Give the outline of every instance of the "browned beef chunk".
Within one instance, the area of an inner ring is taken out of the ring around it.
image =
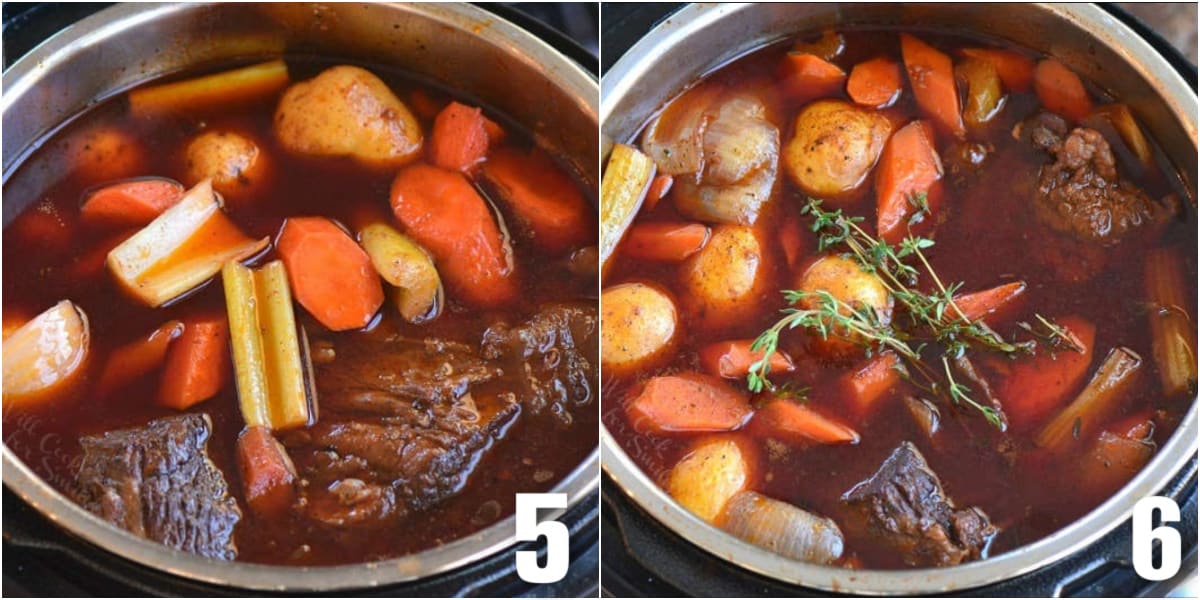
[[[230,496],[223,474],[209,459],[206,451],[212,423],[207,415],[187,414],[153,421],[145,426],[80,438],[84,456],[77,480],[77,500],[81,506],[104,519],[137,535],[186,551],[210,557],[232,560],[238,555],[232,533],[242,514],[235,499]]]
[[[1098,131],[1081,127],[1073,129],[1061,142],[1052,135],[1039,136],[1035,126],[1032,141],[1048,150],[1056,161],[1043,167],[1039,176],[1035,205],[1039,219],[1051,229],[1079,240],[1105,244],[1115,244],[1131,231],[1156,219],[1161,209],[1135,185],[1119,176],[1111,146]]]
[[[880,540],[899,553],[905,562],[912,566],[946,566],[981,558],[988,543],[996,531],[985,514],[977,508],[958,509],[946,495],[939,480],[915,446],[909,442],[903,442],[884,462],[876,473],[844,494],[842,499],[850,508],[851,518],[847,524],[852,529]]]
[[[333,346],[335,358],[329,363],[315,365],[321,409],[331,408],[340,411],[392,414],[397,408],[386,406],[389,399],[397,396],[412,400],[436,401],[442,399],[452,399],[463,394],[473,385],[499,377],[503,371],[482,359],[476,350],[465,344],[434,339],[414,339],[393,335],[380,340],[356,340],[352,343]],[[349,391],[360,392],[375,391],[383,393],[376,395],[349,394]],[[381,401],[385,406],[373,406]]]
[[[572,423],[572,411],[593,402],[597,385],[597,340],[598,322],[595,305],[550,305],[516,328],[502,322],[490,328],[483,335],[482,350],[485,357],[502,361],[507,371],[518,374],[517,395],[526,408],[536,414],[548,411],[564,424]]]
[[[361,340],[332,348],[333,360],[315,365],[321,415],[316,425],[280,436],[294,461],[301,479],[298,508],[314,520],[332,526],[370,526],[381,521],[397,519],[440,502],[460,491],[481,456],[521,411],[512,394],[474,391],[473,386],[501,377],[502,370],[487,363],[469,345],[433,340],[416,340],[393,336],[377,341]]]

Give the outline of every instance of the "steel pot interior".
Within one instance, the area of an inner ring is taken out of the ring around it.
[[[917,4],[899,3],[877,4],[832,3],[687,5],[650,31],[612,67],[602,80],[601,126],[606,153],[613,142],[627,142],[669,101],[706,74],[751,51],[800,32],[845,25],[918,27],[933,30],[968,31],[1054,55],[1131,107],[1177,170],[1193,207],[1196,200],[1197,130],[1197,96],[1171,66],[1136,33],[1094,5]],[[1088,546],[1127,519],[1136,500],[1157,493],[1197,452],[1197,408],[1194,402],[1180,426],[1148,465],[1118,493],[1078,521],[1041,540],[984,561],[943,568],[894,571],[845,569],[797,562],[734,538],[684,510],[637,467],[605,427],[601,433],[602,463],[606,473],[639,506],[683,538],[713,554],[756,573],[798,585],[832,592],[883,595],[940,593],[988,585],[1050,564]]]
[[[541,40],[486,11],[465,4],[130,4],[108,8],[63,30],[14,64],[3,76],[3,169],[5,182],[41,140],[91,105],[146,80],[200,65],[298,52],[394,66],[458,91],[506,113],[532,131],[539,145],[566,159],[590,188],[599,180],[596,142],[598,89],[594,78]],[[514,520],[511,516],[477,533],[433,549],[392,560],[335,567],[284,567],[207,559],[139,538],[93,516],[42,481],[5,446],[3,450],[3,483],[50,520],[79,537],[130,560],[177,575],[215,584],[271,591],[315,591],[369,587],[413,580],[458,568],[515,544]],[[566,493],[571,506],[598,489],[598,449],[551,491]],[[6,226],[25,206],[3,203],[3,220]]]

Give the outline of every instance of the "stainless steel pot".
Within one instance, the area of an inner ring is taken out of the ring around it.
[[[185,4],[125,4],[109,8],[64,30],[18,61],[3,76],[3,169],[5,181],[44,137],[92,104],[150,79],[199,65],[239,58],[275,56],[284,51],[297,51],[395,66],[441,83],[506,113],[531,130],[540,145],[567,159],[593,188],[598,179],[597,119],[598,87],[592,76],[538,38],[475,6],[452,4],[221,4],[213,5]],[[207,559],[138,538],[91,515],[38,478],[7,447],[3,448],[3,483],[56,524],[70,532],[127,559],[177,575],[215,584],[274,591],[315,591],[369,587],[413,580],[454,569],[505,549],[516,542],[512,516],[473,535],[427,551],[392,560],[337,567],[280,567]],[[594,452],[551,491],[566,493],[571,507],[598,488],[598,450]],[[5,198],[3,209],[5,226],[23,209]]]
[[[751,51],[797,33],[842,25],[907,25],[934,30],[963,31],[1012,42],[1055,56],[1130,106],[1177,169],[1194,207],[1196,197],[1197,137],[1197,95],[1153,48],[1126,26],[1094,5],[920,4],[811,3],[807,4],[731,4],[686,6],[653,29],[611,68],[602,81],[601,125],[605,147],[616,141],[628,141],[670,100],[707,73]],[[1114,496],[1078,521],[1043,539],[987,560],[948,568],[894,571],[841,569],[798,562],[739,540],[699,519],[681,507],[637,467],[606,428],[600,433],[603,469],[636,504],[686,540],[726,560],[763,575],[791,583],[832,592],[883,595],[940,593],[988,585],[1038,569],[1083,549],[1127,519],[1135,502],[1160,490],[1197,452],[1197,407],[1194,402],[1180,426],[1147,467]]]

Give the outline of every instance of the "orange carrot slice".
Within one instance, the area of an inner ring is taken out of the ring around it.
[[[873,108],[884,108],[892,105],[900,95],[903,83],[900,65],[893,61],[883,57],[879,57],[858,64],[852,69],[847,84],[847,94],[858,104]]]
[[[362,328],[369,323],[383,302],[383,293],[380,279],[368,256],[348,234],[331,220],[323,217],[293,217],[286,220],[278,237],[276,248],[284,263],[295,299],[311,314],[326,327],[334,331]]]
[[[696,373],[687,373],[682,375],[654,377],[647,382],[638,395],[631,400],[627,407],[631,423],[637,430],[657,433],[680,432],[725,431],[739,428],[753,412],[746,398],[738,391],[718,378]]]
[[[415,164],[404,169],[396,176],[391,189],[391,204],[394,214],[409,235],[434,255],[439,273],[446,281],[454,296],[477,306],[490,307],[503,305],[516,298],[518,287],[510,247],[497,226],[494,213],[462,174],[422,164]]]
[[[168,352],[159,390],[159,403],[172,408],[183,410],[213,397],[228,383],[231,371],[228,321],[224,315],[212,315],[185,321],[182,335]]]
[[[965,137],[965,126],[963,121],[952,63],[948,56],[917,38],[908,34],[900,34],[902,54],[915,99],[922,112],[939,125],[955,136],[961,138]]]

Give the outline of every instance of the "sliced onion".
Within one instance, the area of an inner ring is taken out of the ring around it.
[[[754,225],[765,204],[771,196],[776,177],[776,162],[772,161],[763,168],[751,174],[744,180],[731,185],[716,185],[698,184],[688,181],[680,181],[676,184],[674,196],[676,209],[684,215],[701,221],[742,225]]]
[[[736,495],[726,504],[718,522],[722,529],[744,540],[792,559],[812,563],[829,564],[841,557],[844,546],[844,538],[836,523],[830,519],[810,513],[790,504],[769,498],[752,491],[745,491]]]
[[[71,380],[81,372],[89,347],[89,329],[86,314],[70,301],[63,300],[13,332],[3,343],[3,399],[5,404],[33,398]]]
[[[776,127],[765,119],[766,110],[761,100],[749,94],[738,94],[723,101],[704,133],[704,183],[711,185],[726,185],[740,182],[751,173],[777,161],[779,150],[779,133]]]
[[[704,167],[703,143],[705,130],[710,118],[709,109],[721,92],[721,87],[713,84],[702,84],[672,101],[647,128],[642,141],[642,150],[655,161],[660,172],[679,177],[699,173]]]

